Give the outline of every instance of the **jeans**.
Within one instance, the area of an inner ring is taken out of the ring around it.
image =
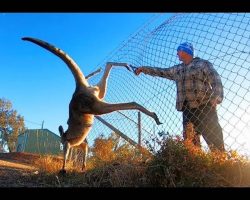
[[[216,108],[213,108],[210,104],[206,104],[202,105],[197,108],[189,108],[185,102],[183,112],[183,128],[184,132],[183,133],[184,139],[187,139],[187,135],[186,130],[189,123],[193,123],[192,124],[196,133],[195,138],[194,136],[193,142],[195,145],[200,146],[200,135],[202,135],[207,144],[211,151],[215,150],[216,149],[221,151],[225,151],[224,145],[222,129],[218,121],[218,118]]]

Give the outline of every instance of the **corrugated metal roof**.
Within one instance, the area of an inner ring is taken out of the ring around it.
[[[36,133],[38,131],[42,133],[44,132],[48,132],[54,135],[56,136],[54,137],[58,137],[60,140],[60,136],[56,134],[48,129],[26,129],[25,132],[22,133],[17,136],[19,136],[24,134],[25,133]]]
[[[60,136],[57,135],[51,131],[47,129],[27,129],[26,131],[18,136],[18,144],[17,151],[34,153],[45,154],[60,154],[61,152],[60,148],[61,140]]]

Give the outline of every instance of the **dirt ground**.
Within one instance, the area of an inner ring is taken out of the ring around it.
[[[37,183],[32,181],[32,177],[34,177],[34,175],[38,174],[38,170],[34,163],[36,159],[39,159],[39,155],[27,153],[13,152],[15,153],[0,153],[0,187],[34,187],[38,184]]]

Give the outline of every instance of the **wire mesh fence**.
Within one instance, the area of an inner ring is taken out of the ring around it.
[[[125,62],[137,67],[142,66],[150,66],[154,67],[167,68],[180,63],[176,51],[179,44],[185,42],[189,42],[193,44],[195,51],[195,56],[210,61],[215,69],[220,75],[224,90],[224,98],[221,104],[217,108],[219,122],[222,127],[226,151],[235,150],[244,155],[250,156],[250,138],[249,134],[250,122],[250,80],[249,67],[250,59],[249,55],[250,49],[250,14],[246,13],[186,13],[184,14],[177,14],[167,19],[161,16],[161,22],[159,25],[159,20],[153,20],[133,35],[110,55],[100,64],[104,69],[106,61]],[[157,126],[153,120],[142,113],[141,120],[141,130],[139,130],[138,111],[124,111],[116,112],[101,116],[104,120],[120,131],[134,141],[138,143],[138,134],[140,131],[142,145],[156,151],[165,133],[176,136],[182,136],[183,131],[182,122],[182,112],[177,111],[175,107],[176,99],[176,87],[175,82],[159,77],[154,77],[143,74],[138,77],[124,68],[114,67],[110,75],[108,82],[108,89],[105,101],[114,103],[135,101],[148,109],[157,113],[163,125]],[[95,120],[94,126],[88,137],[91,146],[95,138],[101,134],[107,135],[114,131],[98,120]],[[101,73],[90,80],[90,84],[96,84],[102,75]],[[208,149],[202,137],[202,147]]]
[[[155,16],[125,41],[99,64],[94,71],[101,66],[102,72],[89,79],[90,84],[95,85],[100,79],[102,75],[107,61],[120,62],[125,62],[135,67],[146,66],[165,68],[180,64],[176,50],[180,43],[189,42],[193,44],[195,53],[194,56],[210,61],[220,76],[224,90],[224,98],[221,104],[217,108],[219,122],[222,128],[226,151],[235,150],[246,156],[250,156],[250,80],[250,59],[249,55],[250,51],[250,13],[185,13],[183,14],[176,14],[169,18],[162,14]],[[160,147],[162,141],[167,134],[174,136],[183,136],[182,113],[176,110],[176,100],[177,90],[175,82],[161,77],[154,77],[143,74],[136,76],[133,72],[121,67],[114,67],[111,72],[108,82],[108,87],[105,101],[110,103],[127,102],[137,102],[158,115],[163,124],[158,126],[153,119],[143,114],[139,115],[137,110],[120,111],[100,116],[96,118],[92,129],[87,138],[90,147],[93,145],[96,138],[102,136],[108,136],[114,131],[132,145],[139,144],[147,148],[152,152],[156,152]],[[81,160],[81,152],[77,150],[73,154]],[[201,137],[203,149],[208,149],[205,140]]]

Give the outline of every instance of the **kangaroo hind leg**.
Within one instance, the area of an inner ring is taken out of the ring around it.
[[[115,66],[121,66],[125,67],[129,70],[130,70],[127,64],[125,63],[119,63],[111,62],[107,62],[104,73],[100,81],[97,85],[99,88],[99,96],[97,96],[101,99],[103,99],[105,96],[107,88],[107,81],[112,67]]]

